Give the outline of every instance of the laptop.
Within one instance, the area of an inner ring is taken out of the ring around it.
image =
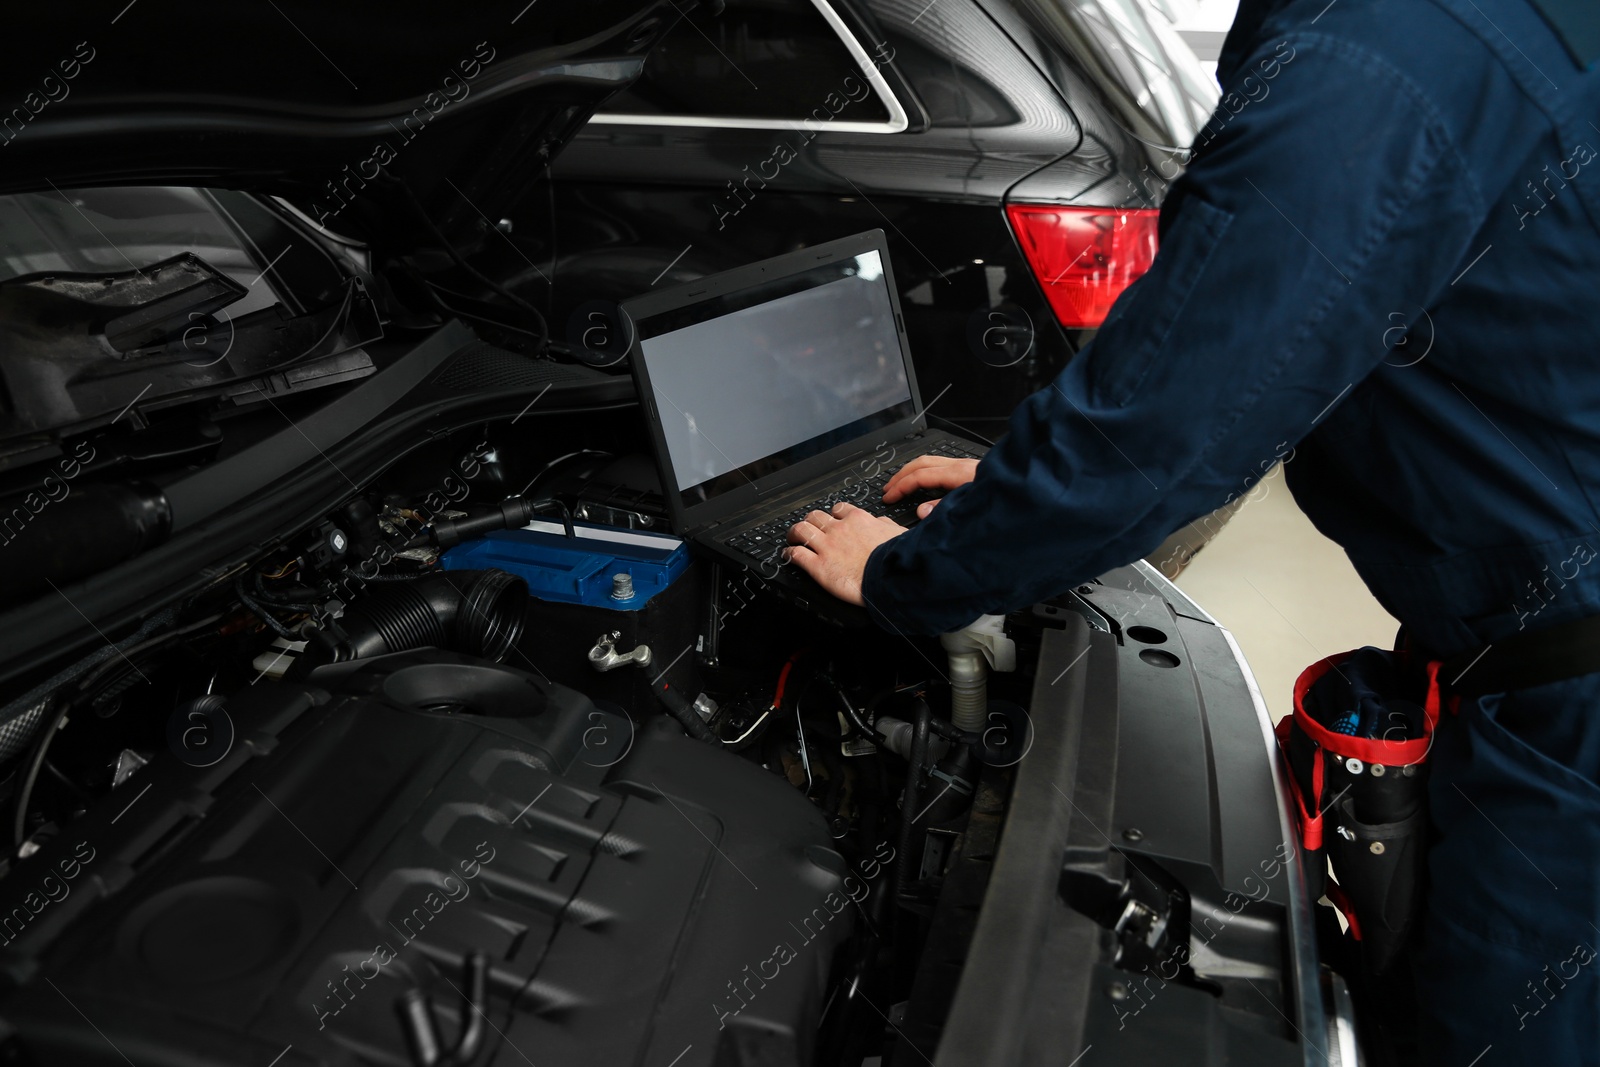
[[[782,562],[788,529],[812,510],[827,510],[841,499],[910,527],[917,522],[916,505],[937,494],[922,494],[887,507],[881,501],[883,486],[896,470],[922,454],[979,459],[984,446],[927,425],[906,339],[884,233],[876,229],[628,300],[621,307],[632,328],[629,362],[652,436],[672,528],[683,539],[761,577],[776,592],[831,621],[856,625],[866,621],[866,613],[827,594],[799,568]]]

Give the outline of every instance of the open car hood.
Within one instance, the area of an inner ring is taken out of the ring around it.
[[[0,193],[129,184],[227,187],[283,196],[328,227],[379,242],[422,241],[407,198],[379,170],[400,179],[446,232],[480,225],[517,199],[605,98],[636,78],[654,41],[693,5],[693,0],[503,0],[465,6],[410,1],[332,5],[286,0],[219,7],[195,0],[115,1],[96,5],[36,5],[17,11],[0,47]]]

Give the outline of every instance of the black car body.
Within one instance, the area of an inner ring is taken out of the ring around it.
[[[668,38],[636,85],[606,104],[557,161],[551,200],[559,238],[553,251],[556,322],[580,345],[595,303],[875,227],[888,232],[919,372],[927,396],[951,392],[937,410],[951,420],[994,433],[1019,400],[1050,380],[1154,251],[1154,210],[1217,96],[1184,48],[1136,3],[946,0],[928,2],[738,1]],[[1079,260],[1037,247],[1071,237]]]
[[[35,10],[8,40],[0,181],[0,495],[0,755],[14,844],[0,876],[0,1049],[21,1064],[784,1064],[1077,1062],[1092,1046],[1134,1063],[1321,1063],[1347,1040],[1337,982],[1325,989],[1264,707],[1229,635],[1143,563],[1005,618],[1017,663],[987,674],[991,728],[964,735],[946,723],[951,653],[937,641],[823,624],[653,533],[662,513],[631,383],[616,365],[610,302],[667,280],[879,224],[929,236],[894,248],[928,396],[948,385],[992,419],[1071,352],[1002,210],[1020,192],[1103,208],[1152,203],[1154,191],[1111,192],[1152,132],[1098,88],[1098,111],[1061,90],[1093,76],[1038,48],[1044,10],[939,1],[973,47],[1008,41],[1019,66],[941,101],[910,30],[935,13],[830,5],[828,27],[896,50],[850,53],[859,75],[894,85],[913,144],[831,126],[717,231],[715,187],[744,150],[705,136],[695,152],[638,122],[591,123],[596,107],[623,108],[679,33],[717,31],[718,5],[625,0],[546,8],[520,2],[443,15],[415,4],[331,14],[288,3],[226,14],[208,48],[175,50],[214,14],[195,4],[108,6],[90,31]],[[1015,361],[974,359],[967,329],[999,311]],[[460,564],[489,541],[527,563],[515,572]],[[653,592],[637,601],[607,579],[618,565]]]

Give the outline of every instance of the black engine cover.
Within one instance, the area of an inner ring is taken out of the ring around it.
[[[475,950],[488,955],[486,1044],[472,1064],[807,1064],[835,949],[852,929],[854,887],[817,811],[775,775],[697,741],[662,719],[634,730],[626,715],[522,671],[428,650],[324,668],[302,684],[256,685],[227,703],[236,738],[222,761],[197,769],[165,753],[0,882],[0,972],[9,986],[0,1005],[11,1063],[178,1065],[412,1064],[396,1003],[413,988],[428,995],[440,1043],[448,1050],[466,1017],[463,959]]]

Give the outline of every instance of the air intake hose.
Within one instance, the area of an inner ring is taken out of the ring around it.
[[[336,643],[333,659],[340,662],[426,647],[435,647],[500,662],[508,655],[522,633],[529,592],[525,580],[495,568],[480,571],[442,571],[409,581],[376,583],[368,587],[337,622],[343,638]]]
[[[981,733],[987,725],[987,678],[990,667],[999,671],[1014,671],[1016,663],[1015,645],[1004,633],[1004,616],[983,615],[963,629],[942,635],[941,642],[949,655],[948,675],[951,685],[952,724],[958,728],[973,733]]]

